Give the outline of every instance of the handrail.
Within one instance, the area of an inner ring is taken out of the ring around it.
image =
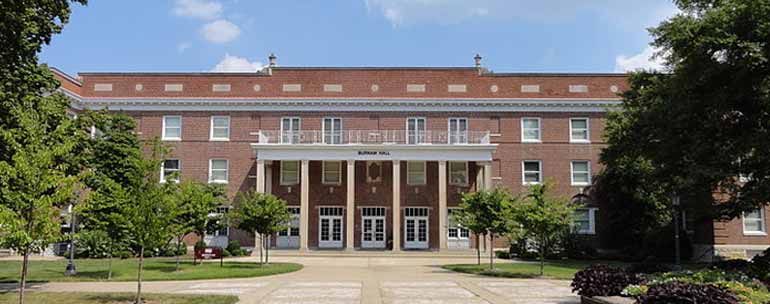
[[[438,144],[445,145],[490,144],[490,131],[457,131],[453,132],[443,131],[377,130],[354,130],[332,131],[308,130],[302,131],[258,130],[258,143],[263,144],[322,144],[345,145],[361,144],[404,145],[425,145]]]

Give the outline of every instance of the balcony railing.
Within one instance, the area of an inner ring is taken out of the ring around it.
[[[486,144],[490,144],[490,136],[488,131],[462,131],[458,132],[436,131],[379,130],[366,130],[322,131],[313,130],[307,131],[291,131],[259,130],[258,135],[260,144],[330,144],[343,145],[358,144],[391,145],[408,145],[439,144],[443,145]]]

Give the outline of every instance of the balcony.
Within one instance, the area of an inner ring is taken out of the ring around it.
[[[314,144],[325,145],[486,145],[490,144],[490,133],[486,131],[461,131],[457,132],[437,131],[378,130],[361,130],[327,131],[312,130],[308,131],[293,131],[259,130],[258,135],[258,144],[272,144],[285,145],[289,144],[308,145]]]

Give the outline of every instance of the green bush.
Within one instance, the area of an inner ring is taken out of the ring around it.
[[[195,243],[194,248],[197,252],[198,249],[202,249],[207,247],[207,245],[204,240],[199,240],[199,241]]]
[[[509,252],[507,251],[499,250],[501,251],[495,251],[495,256],[499,259],[510,259],[511,257]]]
[[[109,248],[110,240],[106,232],[100,231],[84,231],[77,234],[77,237],[75,247],[75,254],[76,258],[105,258],[109,257]]]
[[[230,240],[227,245],[226,249],[231,253],[235,255],[234,253],[237,251],[240,251],[241,247],[239,241],[235,240]]]
[[[705,304],[739,304],[739,299],[727,289],[707,284],[696,284],[681,282],[671,282],[652,286],[647,292],[639,297],[638,303],[643,304],[688,304],[692,303]]]
[[[225,257],[229,257],[231,256],[231,252],[229,250],[225,249],[223,249],[222,252],[222,256]]]
[[[770,247],[763,252],[753,258],[749,267],[749,273],[754,277],[762,281],[767,285],[770,286]]]
[[[741,303],[770,303],[770,293],[765,285],[749,276],[741,272],[735,271],[709,270],[703,270],[695,272],[690,271],[672,272],[648,276],[646,284],[651,288],[652,286],[674,282],[680,282],[694,284],[708,284],[727,289],[738,297]]]

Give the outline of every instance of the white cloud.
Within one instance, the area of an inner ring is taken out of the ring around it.
[[[557,22],[586,15],[609,19],[613,26],[626,25],[636,27],[647,27],[657,24],[665,13],[671,12],[673,6],[671,2],[666,0],[585,0],[581,1],[569,0],[475,0],[471,1],[465,0],[363,0],[369,11],[379,13],[395,27],[418,23],[452,24],[475,18],[496,18],[503,19],[520,18],[544,23]]]
[[[192,43],[188,42],[182,42],[177,45],[177,51],[181,53],[188,49],[192,46]]]
[[[220,72],[224,73],[231,72],[255,72],[262,69],[264,66],[261,62],[257,61],[251,62],[246,58],[235,56],[229,54],[225,54],[224,58],[210,71],[215,72]]]
[[[657,50],[650,46],[649,46],[640,53],[630,56],[620,55],[615,58],[615,72],[628,72],[642,69],[649,70],[656,70],[660,71],[664,69],[664,65],[663,59],[658,57],[652,58],[657,51]]]
[[[231,41],[235,39],[239,36],[241,31],[239,27],[231,22],[223,19],[221,19],[205,24],[201,29],[201,33],[206,40],[213,43],[226,43]]]
[[[176,0],[172,12],[178,16],[197,18],[208,20],[215,19],[221,15],[223,8],[222,4],[216,1],[198,0]]]

